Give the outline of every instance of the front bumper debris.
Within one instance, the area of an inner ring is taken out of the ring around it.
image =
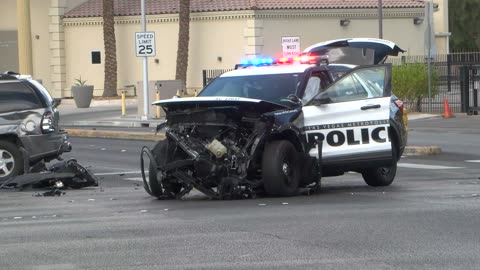
[[[71,159],[60,162],[54,164],[48,168],[44,168],[35,172],[31,172],[20,175],[7,180],[0,184],[0,189],[4,188],[9,189],[23,189],[30,186],[35,188],[48,187],[52,187],[56,188],[60,186],[63,188],[70,188],[77,189],[92,186],[98,186],[98,180],[94,174],[91,171],[77,163],[76,159]]]

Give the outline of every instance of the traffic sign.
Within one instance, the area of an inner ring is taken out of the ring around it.
[[[155,32],[137,32],[135,33],[135,37],[136,47],[135,45],[136,52],[136,56],[139,57],[151,57],[156,56],[155,41]]]
[[[289,57],[296,56],[300,54],[300,37],[282,37],[281,41],[282,45],[283,58],[284,57]]]

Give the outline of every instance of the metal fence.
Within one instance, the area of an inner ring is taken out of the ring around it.
[[[435,69],[439,76],[438,85],[438,91],[437,95],[433,96],[431,100],[431,110],[429,110],[429,101],[428,97],[423,97],[418,104],[414,101],[408,101],[407,104],[409,111],[419,111],[424,112],[439,113],[443,112],[444,106],[444,97],[446,97],[450,106],[451,112],[462,112],[462,99],[461,95],[462,85],[462,77],[460,71],[462,67],[480,65],[480,52],[467,52],[463,53],[455,53],[438,55],[431,59],[432,68]],[[416,56],[403,56],[395,58],[389,58],[386,62],[395,65],[400,65],[404,63],[423,63],[427,64],[427,59],[423,56],[420,55]],[[213,69],[209,70],[203,70],[203,86],[207,85],[211,80],[232,69]]]
[[[230,71],[234,69],[212,69],[210,70],[203,70],[203,86],[206,86],[210,81],[224,73]]]
[[[469,52],[467,53],[455,53],[438,55],[431,60],[432,68],[435,69],[439,76],[438,85],[438,91],[437,95],[433,96],[431,100],[432,107],[429,111],[429,101],[428,97],[423,97],[419,103],[415,105],[415,101],[408,101],[407,106],[410,111],[418,111],[436,113],[441,113],[444,109],[444,96],[448,101],[452,112],[462,112],[462,105],[461,90],[462,80],[460,69],[465,66],[480,65],[480,52]],[[428,64],[425,56],[403,56],[396,58],[390,58],[386,61],[395,65],[399,65],[405,63],[423,63]]]

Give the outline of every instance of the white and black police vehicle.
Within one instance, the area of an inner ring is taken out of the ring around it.
[[[318,188],[322,177],[337,176],[349,171],[359,172],[369,186],[386,186],[391,184],[395,177],[398,162],[406,145],[407,133],[402,101],[391,92],[391,65],[383,64],[388,55],[396,55],[404,51],[392,42],[378,39],[357,38],[330,41],[317,44],[306,49],[300,56],[293,58],[259,58],[243,61],[234,70],[223,74],[212,81],[196,97],[161,100],[153,103],[163,108],[166,114],[166,122],[159,125],[156,130],[164,130],[166,138],[158,142],[153,149],[143,148],[141,160],[142,172],[146,191],[151,195],[160,198],[180,198],[194,188],[212,197],[221,199],[251,197],[261,193],[270,196],[289,196],[297,194],[300,188]]]

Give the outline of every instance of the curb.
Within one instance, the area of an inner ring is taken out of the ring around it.
[[[99,130],[75,129],[64,129],[68,132],[69,136],[76,137],[100,138],[119,139],[129,139],[138,140],[155,141],[160,140],[165,138],[165,135],[162,133],[155,134],[154,132],[129,132],[121,131]]]
[[[99,130],[77,129],[65,129],[70,136],[77,137],[99,138],[118,139],[127,139],[151,141],[156,141],[161,140],[165,138],[165,133],[160,133],[156,134],[152,132],[129,132],[121,131]],[[441,147],[437,146],[406,146],[403,155],[408,156],[434,155],[442,153]]]
[[[433,155],[440,154],[442,151],[441,147],[437,146],[406,146],[403,155],[406,156],[412,156],[429,155]]]

